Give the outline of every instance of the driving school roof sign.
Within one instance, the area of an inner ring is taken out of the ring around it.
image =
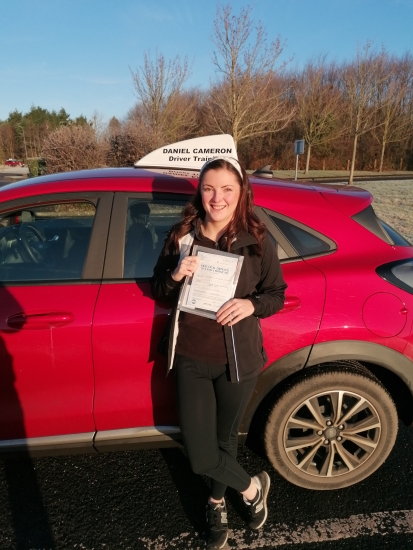
[[[134,167],[145,168],[176,168],[192,170],[199,170],[205,162],[217,156],[224,157],[230,157],[238,159],[234,141],[231,135],[225,134],[215,135],[202,137],[186,140],[162,147],[150,153],[138,161],[134,163]]]

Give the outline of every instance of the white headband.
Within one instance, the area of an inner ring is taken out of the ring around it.
[[[208,165],[213,162],[217,160],[224,160],[231,164],[237,171],[240,175],[242,180],[243,179],[243,175],[239,161],[236,158],[232,157],[221,156],[217,156],[210,159],[204,163],[200,170],[199,177],[201,177],[201,174]]]

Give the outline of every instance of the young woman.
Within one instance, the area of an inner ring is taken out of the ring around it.
[[[198,189],[194,197],[183,210],[183,220],[172,228],[155,268],[151,283],[153,296],[158,300],[178,300],[179,292],[186,277],[191,277],[199,266],[199,258],[191,253],[193,244],[242,255],[244,259],[234,298],[225,303],[218,311],[215,320],[184,312],[174,311],[169,342],[169,368],[175,368],[180,424],[185,448],[193,471],[211,477],[211,494],[207,504],[208,538],[208,549],[223,548],[228,538],[227,513],[224,497],[226,487],[230,486],[241,493],[249,514],[249,526],[254,529],[260,528],[267,519],[267,499],[270,483],[269,475],[265,471],[252,478],[236,461],[238,429],[244,413],[255,387],[258,374],[266,362],[259,319],[272,315],[283,307],[285,284],[274,245],[266,233],[265,228],[253,212],[253,192],[246,173],[236,159],[215,158],[204,164],[200,172]]]

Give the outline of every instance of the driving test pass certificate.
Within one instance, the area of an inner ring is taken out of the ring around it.
[[[180,303],[178,307],[184,311],[211,318],[216,320],[216,313],[220,307],[234,296],[243,260],[242,256],[217,250],[194,245],[192,254],[198,256],[200,260],[200,266],[195,272],[192,277],[186,279]]]

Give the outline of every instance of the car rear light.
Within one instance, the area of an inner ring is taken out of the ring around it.
[[[408,259],[406,260],[401,260],[382,265],[376,269],[378,275],[388,282],[412,294],[413,294],[413,259]]]

